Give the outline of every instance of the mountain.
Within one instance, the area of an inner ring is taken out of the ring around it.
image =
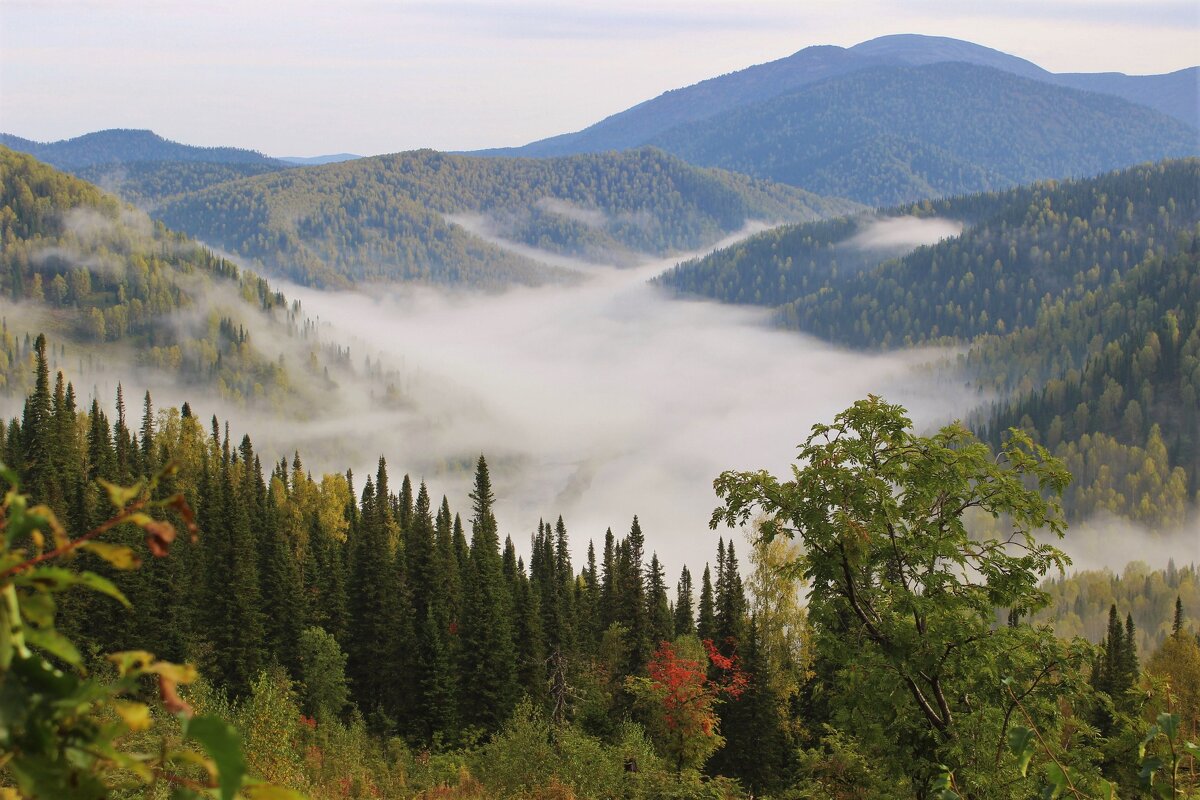
[[[812,219],[848,211],[855,205],[717,170],[697,168],[655,149],[545,160],[481,158],[417,151],[268,174],[218,185],[171,199],[155,213],[169,226],[263,264],[267,269],[302,283],[328,286],[360,281],[404,279],[489,286],[565,279],[571,274],[530,258],[530,249],[604,263],[630,263],[648,255],[660,256],[708,245],[756,220]]]
[[[111,129],[86,134],[75,138],[46,143],[35,142],[8,134],[0,134],[0,144],[34,156],[44,162],[63,170],[71,171],[99,165],[124,164],[139,162],[202,162],[223,164],[254,165],[281,169],[285,164],[255,151],[226,147],[196,147],[167,140],[148,130]]]
[[[654,138],[654,144],[692,163],[724,168],[830,195],[845,196],[868,204],[887,205],[933,196],[943,196],[1010,187],[1046,177],[1086,176],[1139,162],[1200,154],[1197,131],[1158,112],[1109,96],[1061,88],[986,67],[950,62],[911,67],[874,68],[821,82],[760,103],[740,107],[699,122],[676,127]]]
[[[1129,76],[1118,73],[1057,75],[1023,59],[966,41],[940,37],[905,34],[880,37],[848,48],[827,45],[805,48],[790,56],[673,90],[606,118],[581,131],[552,137],[517,147],[486,150],[478,154],[543,157],[635,147],[647,144],[676,126],[708,119],[736,108],[756,104],[817,82],[872,68],[923,66],[936,63],[959,62],[988,67],[1032,80],[1112,95],[1153,108],[1194,128],[1200,126],[1200,111],[1197,107],[1200,68],[1187,69],[1167,75]]]
[[[853,347],[883,347],[940,342],[970,346],[961,363],[974,386],[998,400],[975,415],[974,428],[996,445],[1009,426],[1027,429],[1064,459],[1077,477],[1064,499],[1076,519],[1099,510],[1124,515],[1153,526],[1180,526],[1200,496],[1200,160],[1188,159],[1141,166],[1085,180],[1045,182],[1005,191],[919,203],[869,215],[782,227],[678,266],[658,280],[666,287],[719,300],[775,307],[781,324]],[[923,228],[927,246],[914,247]]]

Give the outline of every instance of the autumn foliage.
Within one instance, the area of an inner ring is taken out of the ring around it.
[[[749,678],[740,668],[737,655],[723,656],[709,639],[700,642],[694,638],[682,637],[674,643],[662,641],[647,666],[647,677],[629,677],[625,684],[648,716],[647,725],[662,753],[674,761],[677,769],[698,768],[724,741],[718,730],[716,706],[724,698],[737,698],[745,689]],[[686,650],[695,650],[698,657],[689,657]]]

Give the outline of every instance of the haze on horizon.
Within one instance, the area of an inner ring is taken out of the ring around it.
[[[362,0],[334,4],[300,0],[208,0],[184,5],[117,0],[1,0],[0,5],[0,130],[47,142],[106,128],[146,128],[185,144],[246,147],[277,156],[353,152],[366,155],[425,147],[456,151],[518,144],[577,129],[669,90],[825,43],[846,46],[891,33],[919,33],[964,39],[1027,59],[1051,71],[1157,73],[1193,66],[1200,29],[1200,5],[1188,0],[1058,0],[980,4],[918,0],[903,6],[874,0],[831,5],[783,0],[634,3],[629,0],[560,4],[537,0],[462,0],[384,4]]]

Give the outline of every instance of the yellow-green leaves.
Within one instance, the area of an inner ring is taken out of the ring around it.
[[[99,541],[90,541],[83,544],[82,548],[96,555],[107,562],[118,570],[130,570],[141,566],[141,560],[130,547]]]

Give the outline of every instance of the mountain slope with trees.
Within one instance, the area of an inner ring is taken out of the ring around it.
[[[613,115],[578,132],[559,135],[517,147],[483,150],[479,154],[544,157],[638,147],[649,143],[672,128],[698,122],[744,106],[757,104],[824,80],[874,68],[900,68],[954,62],[987,67],[1041,82],[1115,96],[1157,110],[1195,129],[1200,123],[1200,102],[1196,89],[1200,66],[1164,75],[1131,76],[1118,73],[1087,73],[1053,74],[1026,60],[973,43],[945,37],[901,34],[880,37],[846,48],[825,45],[805,48],[787,57],[675,89]]]
[[[1043,178],[1083,177],[1144,161],[1200,154],[1200,139],[1195,128],[1152,110],[1109,96],[1061,88],[990,68],[960,63],[942,63],[925,66],[869,69],[818,83],[758,104],[748,105],[656,135],[652,143],[693,163],[715,166],[809,189],[820,194],[848,197],[872,205],[885,205],[925,198],[1005,188]]]
[[[297,410],[321,403],[322,392],[307,392],[305,386],[329,386],[331,366],[335,377],[350,367],[339,351],[328,351],[315,337],[308,339],[304,317],[264,280],[215,255],[192,240],[168,230],[91,185],[6,148],[0,147],[0,295],[11,303],[0,337],[0,388],[9,396],[27,391],[35,323],[52,335],[51,357],[57,362],[134,363],[193,385],[206,387],[235,402],[259,401]],[[316,374],[290,372],[281,359],[281,342],[291,342],[293,363],[306,364]]]
[[[700,247],[742,228],[750,220],[810,219],[837,213],[854,205],[726,172],[695,168],[658,150],[643,150],[542,161],[527,159],[488,159],[419,151],[300,169],[228,183],[172,199],[155,213],[169,225],[262,264],[300,283],[336,286],[358,281],[403,280],[492,285],[562,279],[563,274],[485,240],[471,231],[558,254],[618,263]]]
[[[658,280],[667,287],[725,301],[776,306],[780,323],[838,343],[871,348],[942,342],[971,345],[962,363],[979,389],[1002,397],[991,409],[977,414],[973,425],[996,445],[1008,426],[1025,427],[1067,461],[1078,477],[1064,497],[1074,517],[1104,510],[1165,528],[1181,524],[1193,513],[1198,491],[1200,400],[1196,361],[1200,346],[1200,284],[1200,161],[1192,159],[1139,167],[1088,180],[1044,183],[1003,192],[926,202],[881,212],[881,218],[950,218],[965,224],[962,234],[898,257],[851,245],[874,218],[849,218],[774,229],[704,258],[679,265]]]
[[[215,164],[257,165],[276,169],[286,167],[284,163],[254,151],[230,147],[199,147],[170,141],[149,130],[111,129],[85,134],[75,138],[51,142],[36,142],[9,134],[0,134],[0,144],[17,151],[27,153],[62,170],[71,171],[93,166],[153,162],[199,162]]]

